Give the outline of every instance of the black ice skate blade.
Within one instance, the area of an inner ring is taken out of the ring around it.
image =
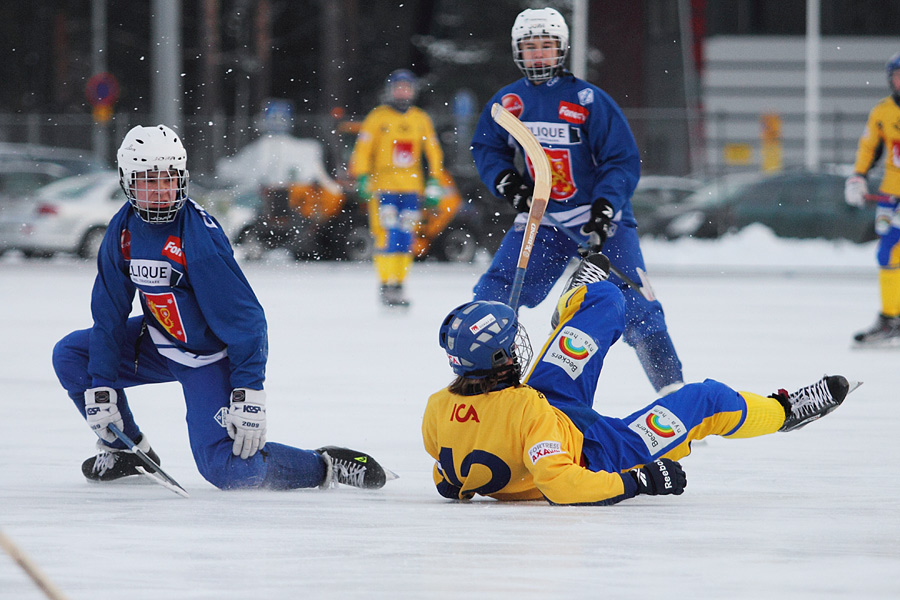
[[[391,305],[383,304],[383,302],[380,306],[380,312],[383,314],[405,314],[409,312],[411,308],[410,304],[403,305],[397,304]]]
[[[854,341],[851,345],[851,350],[890,350],[895,351],[900,350],[900,337],[896,337],[894,338],[890,338],[874,342],[858,342]]]

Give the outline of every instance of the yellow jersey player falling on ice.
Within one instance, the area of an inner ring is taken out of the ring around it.
[[[767,397],[736,390],[712,380],[689,384],[622,419],[600,415],[592,409],[598,378],[608,349],[621,335],[625,325],[625,303],[621,290],[608,281],[609,260],[599,252],[585,257],[560,299],[551,325],[554,329],[523,381],[519,381],[531,354],[531,346],[512,308],[497,301],[475,301],[459,306],[446,317],[439,331],[439,343],[446,352],[456,380],[429,398],[422,427],[425,450],[434,458],[433,479],[441,496],[462,501],[481,494],[500,500],[545,499],[554,504],[612,504],[639,495],[682,494],[687,479],[678,460],[689,454],[691,442],[713,434],[728,438],[744,438],[797,429],[837,408],[857,385],[840,376],[827,376],[790,394],[782,389]]]

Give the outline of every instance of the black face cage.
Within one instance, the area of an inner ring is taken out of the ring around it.
[[[535,83],[541,83],[550,79],[559,73],[562,69],[567,55],[568,47],[563,47],[562,40],[554,35],[551,36],[535,36],[538,37],[547,37],[555,40],[559,49],[558,57],[553,63],[538,67],[526,67],[521,44],[527,38],[523,38],[516,43],[516,47],[514,51],[514,62],[523,74],[531,81]],[[549,63],[549,58],[544,60]]]
[[[120,169],[120,180],[122,188],[136,214],[144,221],[148,223],[167,223],[174,220],[178,212],[182,208],[188,197],[188,188],[189,174],[187,169],[170,169],[177,174],[178,183],[175,189],[175,201],[168,206],[150,207],[143,207],[138,204],[136,193],[140,180],[146,181],[151,178],[145,176],[145,172],[133,172],[127,185]],[[158,175],[166,171],[149,171],[149,173]]]
[[[533,357],[533,350],[527,332],[522,324],[519,322],[513,348],[512,347],[513,354],[512,358],[519,371],[519,379],[526,372]]]

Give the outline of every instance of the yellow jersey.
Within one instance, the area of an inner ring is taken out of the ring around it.
[[[349,171],[353,177],[368,175],[370,189],[385,192],[422,194],[425,186],[422,157],[426,157],[429,174],[445,186],[451,183],[443,168],[443,154],[437,139],[431,119],[422,109],[414,106],[402,113],[387,105],[380,105],[371,111],[362,124],[350,161]]]
[[[881,100],[871,111],[868,118],[865,130],[859,142],[854,171],[864,175],[872,168],[878,156],[879,149],[883,147],[885,155],[885,174],[881,182],[880,191],[889,195],[900,196],[900,108],[894,98],[890,96]]]
[[[545,498],[556,504],[600,503],[625,494],[625,485],[619,473],[595,472],[584,467],[582,457],[583,435],[565,414],[549,404],[543,394],[525,384],[474,396],[461,396],[444,389],[429,397],[423,420],[423,438],[426,451],[436,460],[432,475],[439,492],[446,497],[468,499],[478,494],[501,500],[529,500]]]

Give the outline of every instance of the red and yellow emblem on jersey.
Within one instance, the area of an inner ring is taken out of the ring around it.
[[[180,238],[173,236],[169,236],[163,248],[162,254],[179,264],[183,266],[185,265],[185,261]]]
[[[414,154],[412,141],[399,140],[395,140],[393,146],[392,160],[393,166],[406,168],[414,165],[416,158]]]
[[[524,105],[521,97],[516,94],[511,93],[503,96],[501,102],[502,107],[518,118],[520,117],[524,109]]]
[[[552,180],[550,198],[554,200],[565,200],[575,195],[578,190],[574,183],[570,151],[567,149],[552,149],[544,148],[544,151],[550,160]],[[533,179],[534,177],[534,170],[531,161],[527,159],[527,167]]]
[[[157,321],[172,337],[182,342],[187,342],[185,333],[175,297],[172,293],[151,294],[142,292],[146,305]]]

